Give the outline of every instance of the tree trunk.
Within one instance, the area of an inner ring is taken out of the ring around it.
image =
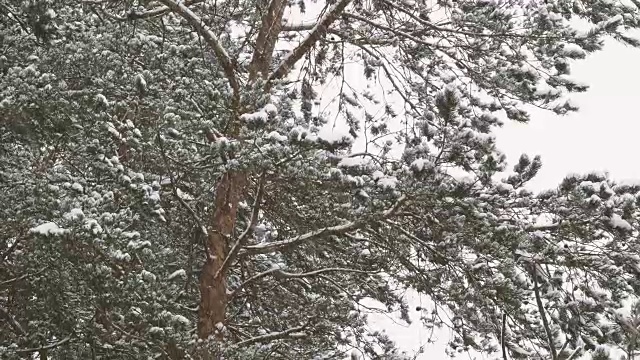
[[[227,254],[227,239],[231,238],[237,217],[238,206],[243,193],[246,182],[245,174],[241,172],[230,172],[223,175],[215,190],[215,208],[211,224],[212,228],[209,233],[206,246],[207,254],[207,260],[203,267],[200,279],[200,292],[201,296],[199,308],[198,331],[199,338],[206,339],[213,334],[220,340],[223,334],[215,328],[218,323],[224,324],[227,300],[226,277],[223,273],[216,277],[217,272],[222,266]]]
[[[239,202],[243,196],[248,176],[246,172],[231,171],[222,176],[216,188],[213,219],[210,224],[211,229],[206,246],[208,256],[200,277],[200,290],[201,296],[199,309],[198,328],[199,338],[205,339],[212,335],[221,340],[223,335],[215,326],[219,323],[224,325],[227,301],[226,274],[221,270],[227,255],[227,242],[232,236],[236,221]],[[269,75],[273,53],[281,28],[284,12],[287,2],[283,0],[270,0],[268,9],[262,16],[253,57],[250,64],[248,78],[251,84],[260,76],[267,81],[284,77],[298,60],[313,47],[318,40],[326,33],[326,29],[337,19],[351,0],[341,0],[331,8],[330,12],[322,17],[312,34],[287,57],[287,61],[276,69],[271,79]],[[233,68],[226,54],[219,50],[219,42],[210,36],[209,39],[222,63],[233,89],[239,91]],[[238,107],[233,109],[234,117],[231,129],[226,136],[234,139],[240,133],[238,117],[242,104],[236,103]],[[196,28],[201,26],[197,18],[188,14],[172,1],[161,1],[191,20]]]
[[[227,300],[226,274],[220,273],[217,278],[216,275],[223,265],[227,255],[227,239],[231,237],[236,222],[238,205],[244,193],[244,189],[247,182],[247,174],[243,172],[229,172],[222,177],[216,188],[215,197],[215,208],[211,225],[213,229],[208,235],[208,241],[206,246],[208,253],[208,259],[203,267],[200,279],[200,290],[201,296],[199,309],[198,330],[199,338],[205,339],[212,335],[221,340],[224,336],[215,326],[219,323],[224,324],[225,320]],[[256,47],[250,67],[249,81],[253,82],[261,72],[266,79],[268,73],[273,47],[277,38],[284,11],[284,0],[275,0],[270,3],[270,7],[262,19],[260,32],[258,36]],[[239,131],[237,118],[231,128],[230,135],[235,136]],[[274,23],[277,29],[269,31]]]

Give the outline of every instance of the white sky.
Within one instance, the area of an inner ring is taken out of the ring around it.
[[[609,172],[612,178],[618,180],[640,179],[640,165],[635,157],[640,156],[640,115],[638,109],[640,105],[640,51],[609,40],[604,50],[572,65],[574,79],[590,84],[590,88],[586,93],[572,95],[572,99],[580,106],[580,112],[561,117],[541,110],[532,110],[532,121],[528,124],[507,123],[496,134],[499,148],[505,152],[510,163],[516,161],[521,153],[542,156],[543,166],[538,176],[530,185],[531,190],[537,191],[556,187],[568,173],[586,173],[594,170]],[[394,320],[378,315],[369,315],[373,328],[385,330],[401,348],[412,354],[426,341],[430,331],[421,327],[418,320],[419,315],[415,308],[422,301],[424,306],[428,305],[428,298],[412,294],[410,298],[411,314],[416,321],[409,328],[394,324]],[[443,353],[450,332],[443,330],[436,333],[437,344],[426,345],[424,353],[417,359],[445,360],[449,358]],[[464,353],[459,359],[475,359]]]
[[[603,51],[590,55],[587,59],[577,62],[572,66],[574,78],[590,85],[590,89],[585,93],[572,95],[572,99],[580,106],[580,111],[563,117],[539,110],[532,111],[532,121],[528,124],[507,123],[504,128],[497,132],[498,145],[507,155],[510,160],[515,161],[522,152],[542,155],[543,165],[538,177],[531,184],[531,189],[538,190],[556,187],[567,173],[582,173],[594,170],[609,172],[612,178],[620,180],[636,179],[640,178],[640,167],[636,162],[635,156],[640,153],[640,127],[638,109],[640,102],[640,50],[628,47],[610,40]]]

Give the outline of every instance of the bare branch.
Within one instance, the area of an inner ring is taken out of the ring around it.
[[[207,43],[213,50],[229,82],[234,94],[234,98],[236,102],[239,101],[239,96],[240,86],[235,73],[235,68],[228,54],[217,37],[205,23],[183,3],[172,0],[158,0],[163,4],[184,18],[195,30],[202,35]]]
[[[295,64],[309,51],[311,47],[315,45],[318,40],[326,34],[327,30],[331,24],[337,20],[351,0],[340,0],[334,4],[318,22],[311,31],[311,33],[293,50],[284,58],[273,73],[269,76],[267,85],[269,85],[271,81],[282,78],[287,75]]]
[[[254,229],[258,219],[261,204],[264,192],[265,174],[264,172],[260,177],[251,215],[250,221],[245,230],[238,238],[225,259],[222,265],[215,274],[215,278],[217,278],[224,275],[237,256],[241,248],[252,233]]]
[[[310,240],[322,237],[336,235],[342,235],[346,233],[360,228],[372,222],[383,220],[393,216],[399,209],[406,200],[406,196],[402,195],[392,207],[379,214],[375,215],[371,218],[360,221],[354,221],[343,224],[312,231],[289,239],[263,244],[248,246],[242,251],[251,254],[261,254],[274,252],[280,250],[306,242]]]

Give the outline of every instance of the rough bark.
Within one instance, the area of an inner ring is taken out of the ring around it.
[[[263,78],[267,80],[274,48],[282,26],[282,20],[286,3],[284,0],[272,0],[269,5],[261,20],[261,24],[256,41],[256,46],[249,68],[249,81],[254,81],[259,73]]]
[[[238,206],[244,194],[248,176],[245,172],[230,172],[223,176],[217,186],[215,196],[215,209],[211,224],[212,231],[208,235],[208,258],[202,270],[200,281],[200,287],[201,297],[199,309],[198,332],[199,337],[204,339],[214,334],[218,339],[222,339],[223,334],[216,329],[216,324],[225,322],[227,300],[226,275],[223,268],[227,255],[227,241],[231,236],[236,223]],[[263,78],[267,78],[273,50],[281,25],[285,2],[281,0],[273,0],[262,19],[260,31],[256,43],[256,47],[250,67],[249,80],[254,81],[260,73]],[[238,126],[231,126],[231,137],[237,136]]]
[[[214,334],[219,340],[224,335],[216,329],[216,324],[225,322],[225,318],[227,298],[226,276],[216,276],[217,272],[221,269],[226,257],[227,239],[231,237],[236,223],[238,206],[243,193],[247,178],[243,172],[230,172],[223,175],[216,188],[215,199],[215,210],[211,221],[213,229],[209,232],[206,246],[207,252],[207,259],[203,267],[200,279],[200,291],[201,295],[198,320],[198,334],[200,338],[205,339]]]
[[[229,172],[222,176],[216,188],[214,213],[210,223],[210,230],[206,247],[208,253],[207,260],[202,270],[200,281],[200,299],[198,323],[198,335],[203,340],[214,334],[218,340],[224,336],[215,326],[219,323],[224,324],[227,302],[226,273],[224,268],[227,255],[228,240],[231,240],[237,217],[238,205],[244,196],[247,180],[250,175],[245,172]],[[322,37],[326,30],[338,17],[351,0],[340,0],[339,5],[334,5],[328,15],[323,17],[307,39],[286,58],[273,75],[269,77],[274,48],[281,30],[283,15],[287,2],[283,0],[270,0],[267,10],[262,17],[253,57],[249,69],[249,81],[253,82],[260,76],[266,80],[284,77],[298,60]],[[211,31],[198,22],[198,18],[187,7],[172,0],[161,0],[162,3],[188,20],[199,32],[205,36],[216,54],[235,93],[237,94],[238,86],[235,73],[227,54]],[[238,117],[242,103],[234,103],[233,122],[227,137],[236,138],[239,134]]]

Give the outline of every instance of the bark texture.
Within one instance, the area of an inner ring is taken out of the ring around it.
[[[219,323],[224,325],[227,303],[226,272],[224,268],[229,242],[235,240],[233,233],[236,223],[239,202],[244,198],[246,186],[251,175],[245,172],[229,172],[222,176],[216,188],[214,213],[210,223],[210,229],[206,246],[208,254],[207,260],[202,270],[200,281],[200,290],[201,296],[199,308],[198,334],[201,339],[205,339],[212,335],[221,340],[224,336],[215,326]],[[297,62],[326,34],[326,30],[341,14],[351,0],[341,0],[335,5],[320,19],[307,38],[286,57],[270,76],[273,54],[282,26],[284,12],[287,2],[283,0],[271,0],[263,13],[252,59],[249,68],[249,82],[253,82],[260,78],[267,80],[266,91],[268,91],[270,81],[284,77]],[[198,17],[183,4],[176,3],[172,0],[160,0],[167,6],[184,17],[205,37],[217,56],[234,91],[234,98],[239,99],[239,88],[233,65],[216,36],[200,22]],[[229,133],[224,135],[230,138],[237,138],[240,130],[238,118],[241,112],[254,111],[250,107],[242,108],[243,104],[233,101],[233,118]]]
[[[215,326],[219,323],[224,324],[225,318],[227,299],[226,277],[224,275],[216,277],[218,270],[222,268],[226,256],[228,240],[232,237],[237,217],[238,205],[243,195],[247,177],[241,172],[229,172],[222,176],[217,186],[215,196],[215,210],[211,220],[213,229],[209,232],[206,246],[207,258],[202,270],[200,280],[200,292],[201,296],[198,321],[198,334],[203,340],[213,334],[220,340],[223,335]]]

